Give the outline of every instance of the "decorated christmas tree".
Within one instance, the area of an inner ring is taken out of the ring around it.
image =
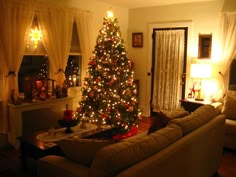
[[[136,85],[134,83],[134,78],[133,65],[130,59],[127,58],[123,40],[121,37],[120,29],[117,23],[119,21],[113,18],[112,14],[108,11],[108,17],[104,19],[103,26],[99,32],[96,42],[95,48],[89,62],[88,75],[84,80],[84,85],[82,89],[82,99],[79,104],[78,115],[81,118],[87,118],[100,124],[107,124],[112,125],[119,130],[119,133],[124,133],[129,131],[131,127],[136,126],[141,118],[141,113],[138,105]]]

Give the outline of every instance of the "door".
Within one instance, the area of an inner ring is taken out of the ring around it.
[[[152,54],[152,74],[151,97],[151,113],[156,112],[161,110],[165,110],[169,111],[177,109],[180,105],[180,100],[184,98],[186,77],[185,79],[186,68],[187,48],[187,36],[188,28],[184,27],[185,28],[175,28],[153,29]]]

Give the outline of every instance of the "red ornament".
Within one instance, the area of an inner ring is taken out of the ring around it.
[[[94,97],[94,93],[89,93],[89,97],[92,97],[90,98]]]
[[[128,109],[129,112],[132,112],[134,109],[133,105],[132,107],[131,105]]]
[[[77,112],[81,112],[82,111],[82,107],[78,107],[80,108],[77,108]]]
[[[109,83],[109,85],[112,85],[114,83],[114,79],[112,78]]]

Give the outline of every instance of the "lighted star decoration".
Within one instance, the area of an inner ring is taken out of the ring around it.
[[[36,27],[35,29],[31,29],[31,31],[29,35],[31,38],[31,39],[34,43],[34,47],[37,48],[38,44],[38,40],[39,42],[41,40],[43,36],[41,30],[38,30]]]
[[[112,11],[107,11],[107,17],[111,19],[115,18],[114,17],[114,15]]]

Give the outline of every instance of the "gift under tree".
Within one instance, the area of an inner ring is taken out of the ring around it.
[[[141,118],[141,113],[138,105],[136,85],[134,83],[134,79],[133,64],[130,59],[127,58],[123,40],[121,37],[120,28],[117,23],[117,19],[112,17],[114,15],[108,12],[108,17],[104,19],[103,26],[99,32],[93,54],[89,61],[88,76],[84,80],[82,91],[82,99],[79,104],[78,115],[81,118],[86,118],[99,124],[105,124],[112,125],[119,131],[116,133],[125,133],[130,131],[135,126],[136,126]]]

